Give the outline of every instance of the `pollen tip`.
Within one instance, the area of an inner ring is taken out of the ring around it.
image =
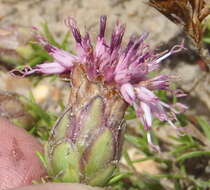
[[[77,24],[74,18],[73,17],[69,17],[65,19],[64,22],[66,26],[70,27],[73,35],[77,43],[81,43],[81,41],[82,41],[80,32],[77,26]]]
[[[103,15],[105,16],[101,16],[100,19],[100,27],[99,38],[103,38],[105,34],[106,25],[107,17],[108,16]]]

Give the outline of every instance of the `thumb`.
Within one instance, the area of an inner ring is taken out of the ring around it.
[[[11,190],[103,190],[103,189],[95,187],[85,186],[87,185],[78,184],[74,183],[76,184],[64,183],[48,183],[44,184],[36,185],[21,187],[23,188],[16,188]]]

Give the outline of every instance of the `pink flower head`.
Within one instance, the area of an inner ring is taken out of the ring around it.
[[[183,49],[183,42],[179,45],[174,46],[171,50],[158,54],[151,50],[145,40],[148,35],[147,33],[137,36],[132,35],[124,49],[121,45],[122,40],[125,30],[125,26],[117,22],[111,36],[110,43],[105,38],[106,21],[107,19],[105,15],[100,18],[100,27],[95,48],[91,43],[90,35],[87,33],[83,36],[81,35],[74,18],[69,18],[65,21],[66,25],[70,28],[76,42],[76,55],[57,48],[49,44],[46,40],[41,37],[38,37],[39,41],[54,59],[53,63],[45,63],[37,66],[33,69],[27,70],[24,75],[30,74],[36,72],[47,74],[58,74],[71,72],[76,64],[82,64],[86,70],[88,79],[92,81],[101,79],[103,83],[108,84],[115,85],[124,100],[129,104],[134,107],[137,115],[147,131],[148,142],[154,147],[151,141],[151,137],[149,131],[152,126],[152,120],[154,116],[162,121],[167,121],[173,127],[175,127],[172,121],[177,119],[176,118],[177,111],[171,106],[163,102],[154,94],[153,90],[167,90],[172,91],[169,86],[171,77],[167,75],[161,75],[153,78],[149,78],[148,74],[153,71],[159,68],[160,62],[171,55],[180,51]],[[186,108],[184,105],[178,104],[176,105],[182,110]]]

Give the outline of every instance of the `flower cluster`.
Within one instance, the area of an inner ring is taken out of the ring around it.
[[[139,36],[132,35],[127,45],[123,49],[121,46],[123,35],[124,35],[125,27],[117,22],[111,36],[110,44],[105,39],[106,17],[102,16],[100,19],[100,28],[95,47],[92,45],[90,37],[88,33],[82,36],[73,18],[68,18],[65,25],[69,26],[76,41],[76,55],[74,55],[51,45],[43,37],[38,36],[39,41],[54,59],[54,62],[50,62],[39,65],[32,69],[27,68],[24,73],[25,76],[37,72],[48,74],[54,74],[69,73],[74,69],[76,64],[81,64],[85,70],[88,78],[91,81],[100,81],[105,84],[115,86],[118,90],[122,98],[135,109],[136,113],[148,132],[148,142],[155,148],[151,141],[151,137],[149,131],[152,125],[152,118],[155,117],[162,121],[167,121],[171,126],[175,127],[172,121],[176,120],[177,110],[171,106],[161,101],[154,93],[155,90],[163,90],[172,91],[170,88],[170,81],[171,77],[167,75],[162,75],[152,78],[148,76],[149,73],[159,68],[160,62],[173,54],[182,50],[183,48],[183,42],[179,45],[174,46],[171,50],[158,54],[151,50],[145,42],[147,36],[147,32]],[[181,104],[177,104],[181,110],[186,110],[185,106]],[[184,94],[177,93],[177,96],[181,96]]]

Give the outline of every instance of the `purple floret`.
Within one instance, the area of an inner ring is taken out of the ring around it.
[[[91,44],[90,36],[87,32],[83,37],[80,33],[75,20],[71,18],[66,19],[65,23],[70,29],[76,41],[76,55],[74,55],[51,45],[42,37],[37,37],[39,41],[54,59],[54,62],[41,64],[32,69],[27,70],[22,74],[27,75],[36,72],[47,74],[53,74],[70,73],[76,64],[81,64],[86,70],[87,76],[90,81],[97,81],[100,79],[104,84],[113,85],[118,89],[123,99],[129,104],[134,107],[136,114],[148,132],[147,135],[149,144],[154,148],[157,149],[152,143],[149,131],[152,126],[152,119],[155,117],[162,121],[167,121],[172,127],[176,127],[173,123],[176,119],[177,109],[161,101],[154,93],[155,90],[164,90],[173,92],[170,88],[170,83],[171,77],[167,75],[160,75],[153,78],[149,78],[149,73],[158,69],[161,61],[167,58],[171,55],[184,49],[183,42],[179,45],[174,46],[171,50],[158,54],[154,53],[145,42],[148,35],[147,33],[137,36],[132,35],[128,43],[124,48],[121,46],[122,40],[125,30],[125,26],[117,22],[112,33],[110,43],[106,41],[105,36],[106,23],[107,19],[105,15],[100,18],[100,26],[97,41],[95,47]],[[188,108],[180,103],[175,106],[182,111]],[[178,91],[177,96],[181,96],[184,94]]]

